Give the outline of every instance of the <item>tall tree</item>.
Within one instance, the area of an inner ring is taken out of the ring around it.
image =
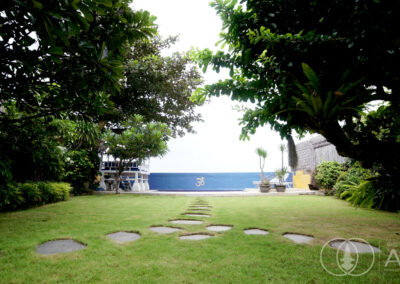
[[[307,131],[320,133],[336,146],[339,154],[358,160],[367,168],[377,164],[381,169],[381,173],[399,185],[400,159],[400,79],[398,69],[400,58],[400,36],[398,32],[400,1],[361,0],[357,1],[327,1],[315,0],[304,2],[293,0],[242,0],[240,6],[236,0],[218,0],[212,3],[223,22],[222,42],[230,47],[228,52],[219,51],[215,55],[208,49],[197,54],[202,66],[212,65],[214,69],[229,68],[231,78],[206,87],[203,92],[213,95],[230,94],[234,100],[255,102],[255,106],[244,114],[243,137],[254,132],[257,127],[268,124],[285,138],[293,129],[301,134]],[[377,102],[381,105],[377,110],[368,111],[369,104]]]
[[[154,35],[156,31],[154,22],[155,18],[145,11],[134,11],[129,8],[127,0],[94,0],[66,1],[50,0],[41,2],[40,0],[12,0],[3,2],[0,9],[0,123],[11,123],[22,120],[52,115],[56,116],[62,113],[72,116],[81,115],[91,115],[101,113],[110,105],[109,95],[119,91],[123,74],[123,58],[130,44],[139,39]],[[7,115],[10,104],[16,105],[20,112],[20,116],[11,118]]]
[[[204,102],[193,99],[192,94],[202,82],[202,78],[197,69],[186,54],[176,52],[169,56],[162,55],[162,52],[167,49],[177,41],[177,37],[170,37],[164,40],[159,37],[155,37],[149,40],[147,39],[135,42],[131,47],[124,62],[124,67],[125,83],[122,91],[111,96],[114,106],[114,110],[101,118],[111,122],[117,122],[128,118],[133,115],[138,114],[142,115],[144,120],[151,122],[157,121],[167,124],[169,128],[173,130],[174,135],[183,136],[185,132],[193,132],[192,123],[202,120],[199,115],[195,113],[195,107],[200,105]]]

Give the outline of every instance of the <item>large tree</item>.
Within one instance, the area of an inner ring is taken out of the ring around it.
[[[92,115],[104,112],[110,104],[109,96],[120,90],[123,73],[123,60],[128,47],[136,40],[154,35],[156,31],[154,22],[155,18],[145,11],[134,11],[129,8],[127,0],[76,0],[70,1],[48,0],[44,1],[38,0],[2,1],[0,12],[0,123],[12,123],[17,121],[52,115],[56,116],[62,113],[70,116],[83,115]],[[16,105],[21,115],[17,117],[9,117],[8,108],[10,104]]]
[[[177,37],[169,37],[164,40],[157,36],[151,39],[145,39],[135,42],[130,48],[124,62],[124,86],[120,92],[113,94],[110,98],[114,104],[113,110],[102,117],[101,119],[116,123],[127,119],[133,115],[140,114],[146,122],[163,122],[172,130],[174,135],[183,136],[185,132],[193,132],[192,123],[201,120],[200,115],[196,114],[195,108],[203,103],[193,99],[192,94],[203,81],[196,67],[185,53],[180,53],[176,52],[171,55],[163,55],[164,51],[169,48],[177,41]]]
[[[256,0],[240,1],[241,5],[235,0],[218,0],[212,3],[223,22],[222,40],[229,48],[228,52],[220,51],[214,54],[208,49],[197,54],[202,66],[212,65],[214,69],[229,68],[231,78],[206,87],[204,93],[214,95],[231,95],[234,100],[255,102],[255,106],[245,112],[243,119],[243,136],[254,133],[256,128],[268,124],[284,137],[290,135],[292,130],[302,133],[306,131],[320,133],[336,146],[339,154],[358,160],[366,167],[378,164],[382,173],[399,184],[400,160],[400,80],[398,66],[400,59],[400,35],[398,31],[400,15],[400,2],[373,0],[341,1]],[[381,107],[370,110],[366,108],[371,102]]]

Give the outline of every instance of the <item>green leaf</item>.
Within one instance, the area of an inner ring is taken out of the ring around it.
[[[305,63],[302,63],[302,68],[304,73],[309,80],[311,84],[315,89],[315,90],[319,90],[320,87],[320,83],[318,78],[315,73],[309,65]]]

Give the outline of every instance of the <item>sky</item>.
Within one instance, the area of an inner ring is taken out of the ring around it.
[[[270,130],[268,126],[258,129],[257,133],[251,137],[250,141],[239,141],[241,129],[239,122],[241,114],[232,108],[239,103],[231,101],[229,97],[211,98],[209,103],[196,109],[202,116],[204,122],[193,124],[197,134],[187,134],[182,138],[173,139],[169,141],[169,152],[163,158],[150,158],[150,172],[256,172],[260,170],[258,157],[255,153],[256,147],[262,147],[267,150],[268,154],[264,171],[274,171],[281,166],[281,153],[279,149],[279,144],[287,142],[281,140],[278,133]],[[220,49],[214,45],[218,42],[222,24],[213,8],[209,7],[209,0],[134,0],[130,7],[136,10],[146,10],[156,17],[160,35],[164,37],[171,35],[179,35],[179,41],[170,51],[188,51],[192,46],[201,49],[208,48],[214,50]],[[209,69],[204,75],[205,83],[211,84],[227,76],[227,72],[216,73]],[[284,163],[287,167],[287,153],[284,157]]]

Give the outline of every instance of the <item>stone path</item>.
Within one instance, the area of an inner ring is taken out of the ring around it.
[[[58,239],[60,240],[55,240],[49,241],[39,245],[36,250],[38,254],[46,255],[50,255],[59,253],[72,252],[86,248],[86,245],[85,245],[74,240],[68,239]]]
[[[300,244],[309,243],[314,239],[314,237],[300,234],[290,233],[285,233],[287,234],[283,234],[283,237],[287,238],[295,242],[296,243]]]
[[[329,243],[330,246],[339,250],[352,253],[375,253],[380,252],[382,251],[378,248],[371,245],[360,242],[349,240],[351,241],[345,240],[341,241],[334,241]]]
[[[120,244],[130,242],[137,240],[141,238],[140,234],[133,232],[129,232],[119,231],[121,232],[117,232],[106,235],[107,237]]]
[[[66,252],[72,252],[86,248],[86,245],[70,239],[60,239],[46,242],[37,246],[37,254],[48,255]],[[361,242],[352,241],[339,240],[328,243],[332,248],[353,253],[377,253],[382,251],[378,248]],[[211,217],[212,207],[204,199],[198,198],[189,206],[188,212],[182,214],[182,215],[201,218],[207,218]],[[136,232],[119,231],[114,233],[106,234],[107,237],[119,244],[136,241],[141,238],[140,234]],[[298,244],[310,244],[315,237],[312,236],[294,233],[285,233],[282,236]],[[214,237],[214,235],[207,232],[196,232],[198,233],[182,234],[178,236],[179,240],[202,240]],[[154,233],[163,234],[171,234],[184,231],[184,228],[178,228],[159,225],[160,226],[152,226],[148,229]],[[208,231],[215,232],[220,236],[224,232],[232,229],[234,225],[220,224],[209,224],[205,227]],[[190,225],[201,225],[206,221],[197,219],[174,219],[168,221],[173,224]],[[249,228],[243,230],[244,234],[249,235],[268,235],[270,231],[260,228]]]
[[[251,229],[245,229],[244,232],[246,235],[265,235],[269,234],[269,232],[265,230],[261,229],[253,228]]]

